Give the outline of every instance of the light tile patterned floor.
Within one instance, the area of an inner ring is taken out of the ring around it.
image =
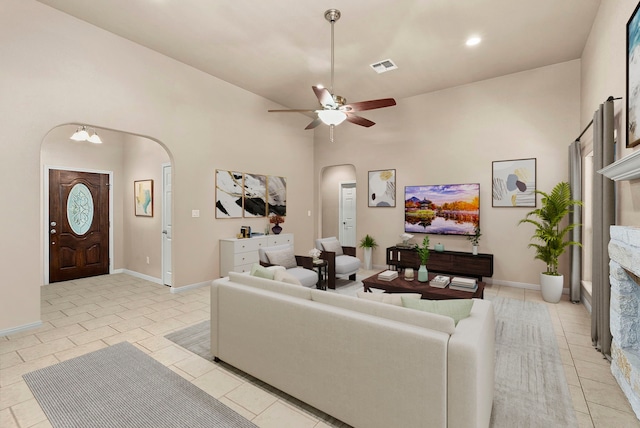
[[[49,422],[22,378],[22,374],[123,341],[128,341],[261,427],[323,428],[337,425],[305,407],[268,392],[223,366],[203,359],[165,339],[164,335],[209,318],[209,288],[205,287],[174,294],[166,287],[123,274],[116,274],[48,285],[42,288],[42,326],[36,329],[0,338],[0,426],[4,428],[17,427],[50,427]],[[640,427],[639,422],[610,372],[608,363],[591,347],[589,314],[583,306],[571,304],[567,299],[555,305],[548,303],[580,427]],[[497,296],[542,302],[540,292],[495,285],[486,287],[486,297]],[[364,278],[368,272],[360,272]]]

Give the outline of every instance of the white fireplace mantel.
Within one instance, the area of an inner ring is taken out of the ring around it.
[[[618,160],[611,164],[597,171],[599,173],[615,181],[625,181],[640,178],[640,150],[636,150],[635,152]]]

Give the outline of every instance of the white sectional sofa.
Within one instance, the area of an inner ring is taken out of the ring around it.
[[[475,299],[470,315],[454,326],[453,318],[338,294],[232,272],[226,277],[213,281],[211,289],[211,348],[215,357],[355,427],[372,428],[451,427],[449,428],[489,427],[494,391],[494,314],[491,302]]]

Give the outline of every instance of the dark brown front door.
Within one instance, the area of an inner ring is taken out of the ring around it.
[[[104,174],[57,170],[51,169],[49,175],[49,281],[54,282],[105,274],[109,273],[109,174]]]

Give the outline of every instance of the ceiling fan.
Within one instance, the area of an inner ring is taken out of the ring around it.
[[[356,112],[394,106],[397,102],[392,98],[387,98],[346,104],[346,99],[341,96],[333,94],[334,70],[334,24],[341,16],[340,10],[335,9],[328,9],[324,15],[325,19],[331,23],[331,86],[329,90],[321,86],[311,86],[322,108],[316,110],[304,109],[268,110],[268,112],[305,112],[309,113],[314,112],[318,115],[305,129],[312,129],[323,123],[330,125],[332,132],[334,127],[346,120],[347,121],[361,126],[368,127],[372,126],[376,123],[353,113]]]

